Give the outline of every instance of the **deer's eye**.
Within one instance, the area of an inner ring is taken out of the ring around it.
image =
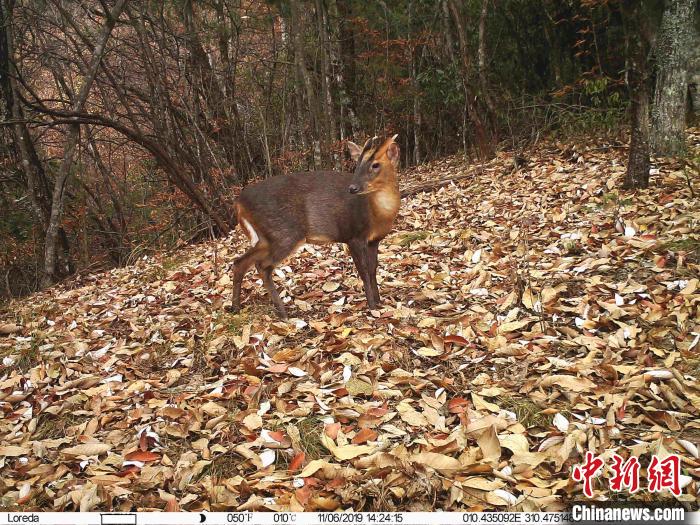
[[[371,166],[372,169],[376,171],[380,169],[381,165],[379,162],[374,162]]]

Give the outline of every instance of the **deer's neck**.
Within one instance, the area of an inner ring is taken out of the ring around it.
[[[368,195],[368,199],[370,215],[370,241],[382,238],[387,235],[393,226],[393,222],[398,212],[400,205],[400,193],[397,180],[394,177],[393,180],[389,181],[378,190]]]

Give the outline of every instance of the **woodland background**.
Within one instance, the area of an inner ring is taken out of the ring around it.
[[[374,134],[399,133],[404,167],[460,152],[471,161],[486,160],[502,149],[513,151],[516,164],[527,162],[529,152],[545,135],[592,142],[603,136],[622,148],[632,134],[625,185],[632,188],[648,185],[650,154],[672,154],[685,159],[683,132],[698,112],[698,15],[695,1],[537,0],[406,0],[367,2],[343,0],[262,1],[220,0],[1,0],[0,13],[0,298],[24,295],[77,272],[124,265],[155,252],[226,233],[236,225],[231,206],[241,186],[253,179],[296,170],[349,167],[343,150],[346,139],[361,141]]]

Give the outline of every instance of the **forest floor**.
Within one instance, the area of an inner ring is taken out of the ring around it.
[[[239,230],[227,239],[184,248],[174,254],[141,260],[133,266],[79,278],[9,305],[0,317],[0,507],[9,510],[433,510],[559,510],[582,496],[580,484],[571,479],[572,468],[589,450],[606,460],[606,473],[592,485],[598,499],[672,500],[672,494],[646,491],[649,456],[681,456],[681,502],[698,509],[700,420],[700,178],[674,161],[655,161],[650,190],[621,192],[626,148],[592,141],[585,145],[543,143],[528,153],[527,163],[517,169],[506,152],[479,167],[453,157],[401,173],[403,187],[466,174],[454,184],[405,197],[394,232],[381,244],[379,278],[384,307],[369,314],[350,258],[342,246],[306,247],[277,270],[276,281],[289,299],[290,322],[278,322],[254,272],[244,282],[244,309],[238,316],[227,313],[232,262],[248,246]],[[609,467],[615,454],[640,457],[642,489],[632,496],[608,490]],[[700,154],[700,129],[688,135],[696,155]]]

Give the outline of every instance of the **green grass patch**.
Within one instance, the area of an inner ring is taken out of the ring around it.
[[[610,192],[604,193],[601,197],[601,204],[607,206],[613,205],[622,207],[629,206],[633,205],[633,199],[630,197],[625,197],[621,199],[617,192]]]
[[[133,365],[144,371],[153,373],[168,369],[176,356],[173,352],[173,347],[171,343],[167,342],[150,345],[134,356]]]
[[[325,425],[322,418],[317,416],[311,416],[300,420],[295,423],[290,423],[299,431],[299,445],[305,455],[307,461],[329,457],[329,452],[322,443],[321,438]],[[287,429],[288,423],[283,424],[273,422],[269,428],[274,431],[281,431],[288,434]],[[281,460],[284,464],[279,466],[286,468],[287,458],[283,458],[278,454],[278,464]]]
[[[225,332],[231,335],[241,335],[244,326],[248,325],[254,317],[253,307],[246,307],[237,313],[231,313],[222,311],[217,320],[218,323],[221,324]]]
[[[14,347],[7,348],[0,352],[0,358],[11,357],[14,361],[13,366],[23,373],[27,372],[32,368],[38,365],[41,360],[41,347],[45,342],[45,337],[43,333],[39,332],[35,332],[31,334],[31,340],[28,345],[23,345],[18,348]]]
[[[244,307],[237,313],[233,313],[222,311],[217,318],[217,323],[221,325],[226,333],[237,336],[241,335],[243,328],[251,323],[255,319],[265,315],[270,316],[275,316],[275,309],[271,304],[267,303],[257,304]]]
[[[184,265],[188,260],[188,258],[180,254],[176,254],[168,257],[164,257],[159,264],[155,264],[146,268],[142,274],[144,282],[152,282],[166,279],[168,274]]]
[[[579,241],[575,240],[569,240],[564,243],[562,252],[566,256],[575,256],[583,254],[583,245]]]
[[[200,477],[208,476],[217,481],[231,478],[243,473],[243,464],[246,460],[240,456],[232,452],[226,452],[214,458],[211,464],[204,469]]]
[[[418,241],[422,241],[429,237],[429,232],[425,231],[416,231],[397,236],[392,243],[400,246],[405,247],[409,246]]]
[[[324,423],[320,417],[309,417],[299,421],[296,425],[300,436],[300,445],[305,453],[307,461],[318,459],[329,456],[329,452],[323,445],[321,441],[321,436],[324,431]]]
[[[684,359],[679,363],[679,367],[682,372],[697,378],[700,377],[700,358],[692,358],[688,359]]]
[[[554,416],[542,413],[542,408],[531,400],[527,398],[519,398],[508,396],[501,396],[497,404],[502,408],[515,413],[517,417],[518,422],[527,428],[537,427],[541,427],[545,428],[551,426],[553,417]]]
[[[691,237],[685,237],[680,239],[676,239],[665,243],[660,246],[661,249],[675,254],[684,253],[688,260],[695,262],[700,262],[700,239]]]
[[[38,345],[31,345],[20,348],[19,353],[10,354],[14,359],[14,365],[23,373],[27,373],[32,368],[38,364],[40,360],[40,353]]]
[[[161,266],[167,273],[178,268],[184,264],[188,259],[181,254],[176,254],[163,259]]]
[[[70,411],[56,415],[46,413],[42,413],[38,416],[36,429],[32,437],[36,440],[55,439],[59,439],[67,436],[69,428],[77,426],[89,420],[90,416],[86,414],[78,414],[74,411]]]

